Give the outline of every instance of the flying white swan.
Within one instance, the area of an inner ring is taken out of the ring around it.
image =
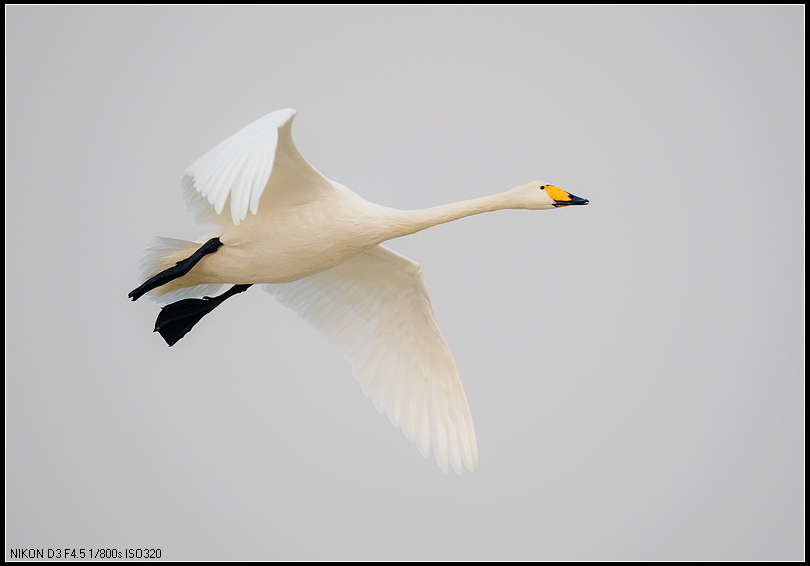
[[[295,109],[283,109],[266,115],[214,147],[187,169],[182,184],[188,208],[199,223],[217,228],[196,242],[159,237],[145,252],[141,266],[146,281],[128,295],[133,301],[148,292],[160,302],[172,302],[161,309],[155,328],[170,346],[185,335],[202,317],[225,300],[259,282],[283,304],[295,310],[343,352],[363,390],[427,459],[432,447],[439,466],[446,473],[450,465],[461,476],[463,463],[471,472],[478,463],[477,444],[467,401],[451,352],[434,321],[433,312],[418,264],[379,244],[385,241],[467,216],[500,209],[544,209],[589,203],[552,185],[535,181],[496,195],[415,211],[402,211],[369,203],[342,185],[325,178],[302,157],[292,141],[291,130]],[[218,297],[193,298],[216,292],[223,283],[235,285]]]

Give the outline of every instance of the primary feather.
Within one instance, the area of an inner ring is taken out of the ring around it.
[[[371,398],[378,411],[384,411],[393,425],[402,429],[408,439],[416,444],[423,456],[427,457],[432,447],[441,470],[447,472],[449,463],[457,473],[462,474],[462,462],[471,471],[477,463],[477,447],[468,404],[451,352],[435,323],[431,306],[418,264],[382,246],[377,246],[326,271],[289,283],[264,286],[284,305],[294,310],[342,351],[365,395]]]

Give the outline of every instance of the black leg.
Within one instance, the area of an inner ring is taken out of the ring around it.
[[[146,293],[173,280],[181,277],[185,275],[206,255],[214,252],[223,244],[218,238],[212,238],[204,244],[188,258],[180,261],[173,266],[157,274],[146,281],[137,288],[130,292],[128,296],[134,301]]]
[[[243,284],[234,286],[222,295],[215,297],[209,297],[185,299],[162,307],[161,311],[157,319],[154,331],[159,332],[169,346],[173,345],[189,332],[199,320],[218,306],[226,299],[236,294],[243,292],[249,288],[252,284]]]

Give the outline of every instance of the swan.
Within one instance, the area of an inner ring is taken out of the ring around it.
[[[260,118],[208,151],[186,170],[181,184],[187,206],[199,224],[216,228],[195,242],[160,237],[145,251],[140,266],[145,281],[128,295],[133,301],[146,294],[167,306],[161,308],[155,328],[171,347],[206,314],[227,299],[259,283],[280,302],[295,311],[342,351],[364,393],[427,459],[432,449],[441,470],[447,474],[449,467],[462,476],[462,465],[472,472],[479,459],[470,410],[451,351],[435,323],[431,305],[418,264],[380,244],[386,241],[471,215],[502,209],[548,209],[588,204],[588,200],[573,195],[555,186],[535,181],[496,195],[415,211],[403,211],[370,203],[339,183],[327,179],[303,158],[292,141],[291,129],[296,109],[281,109]],[[224,283],[234,285],[226,293],[210,298]]]

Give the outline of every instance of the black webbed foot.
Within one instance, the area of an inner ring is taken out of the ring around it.
[[[162,307],[157,319],[154,331],[159,332],[169,346],[172,346],[184,336],[206,315],[228,298],[236,294],[243,292],[249,288],[251,284],[243,284],[234,286],[226,292],[216,297],[191,298],[178,301]]]

